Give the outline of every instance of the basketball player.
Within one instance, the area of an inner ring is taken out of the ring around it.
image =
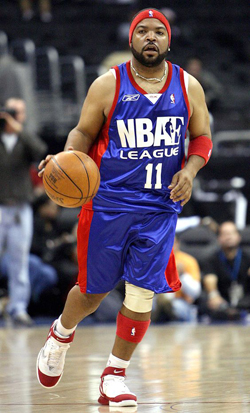
[[[82,208],[78,229],[78,251],[79,269],[78,284],[69,292],[63,313],[52,325],[46,342],[39,354],[37,362],[38,379],[41,385],[50,389],[58,383],[62,376],[66,352],[73,340],[77,324],[84,318],[95,311],[103,299],[121,279],[125,280],[126,288],[125,300],[117,318],[117,327],[114,345],[101,378],[99,403],[111,406],[133,406],[137,404],[137,398],[124,383],[125,373],[134,350],[145,334],[149,326],[154,293],[173,292],[181,288],[172,251],[177,217],[191,196],[193,180],[199,170],[209,159],[212,147],[209,119],[203,91],[197,80],[172,63],[166,61],[171,41],[171,29],[165,16],[156,9],[144,9],[135,16],[130,26],[129,43],[133,55],[132,60],[112,69],[94,81],[85,100],[78,125],[70,132],[64,150],[78,150],[89,154],[100,168],[101,182],[99,190],[93,201]],[[187,160],[185,161],[184,145],[187,128],[190,136]],[[40,176],[51,155],[39,164]]]

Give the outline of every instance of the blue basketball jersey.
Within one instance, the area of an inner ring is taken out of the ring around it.
[[[101,180],[100,187],[97,194],[91,202],[83,207],[96,211],[119,212],[132,212],[136,213],[162,211],[177,213],[181,211],[180,202],[175,203],[169,198],[170,192],[169,188],[173,175],[183,167],[185,160],[184,148],[186,132],[189,120],[189,105],[184,80],[184,71],[178,66],[167,62],[169,71],[165,85],[159,93],[152,94],[146,92],[137,85],[133,78],[130,67],[130,61],[115,67],[116,79],[116,91],[113,104],[108,118],[92,148],[89,154],[95,161],[100,169]]]

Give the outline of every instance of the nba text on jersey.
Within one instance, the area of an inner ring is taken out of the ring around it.
[[[173,117],[165,116],[161,117],[157,117],[155,123],[150,119],[146,118],[127,119],[127,126],[123,120],[117,120],[117,127],[122,148],[152,148],[153,150],[144,149],[143,151],[131,150],[120,150],[120,159],[127,159],[160,158],[165,157],[178,156],[179,150],[179,144],[181,136],[181,129],[184,124],[184,118],[172,116]]]

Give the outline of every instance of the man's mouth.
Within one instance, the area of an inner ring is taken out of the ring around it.
[[[144,47],[144,51],[151,52],[158,52],[158,47],[154,44],[149,44]]]

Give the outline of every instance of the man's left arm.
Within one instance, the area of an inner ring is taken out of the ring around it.
[[[206,105],[204,92],[200,84],[193,76],[189,75],[189,88],[188,96],[190,107],[190,118],[188,130],[189,130],[189,145],[188,149],[187,162],[183,169],[179,171],[173,176],[171,184],[169,185],[170,193],[170,197],[174,202],[181,201],[181,205],[183,206],[188,202],[191,197],[193,184],[193,181],[198,172],[208,161],[211,155],[212,149],[212,143],[208,109]]]

